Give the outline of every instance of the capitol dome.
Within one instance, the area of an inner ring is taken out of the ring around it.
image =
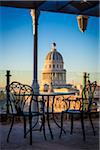
[[[66,70],[64,68],[64,63],[62,55],[57,51],[56,47],[56,43],[54,43],[53,42],[52,47],[49,53],[46,55],[43,69],[42,74],[42,85],[48,85],[48,86],[52,83],[53,86],[65,85],[66,83]]]
[[[44,69],[42,69],[47,71],[48,70],[55,70],[53,71],[58,70],[62,70],[63,68],[63,58],[61,54],[56,50],[56,44],[54,43],[53,42],[51,50],[46,56],[44,65]]]
[[[55,48],[55,47],[50,50],[52,51],[48,53],[45,60],[48,61],[54,61],[59,62],[63,62],[63,58],[61,54],[58,52],[57,51]]]

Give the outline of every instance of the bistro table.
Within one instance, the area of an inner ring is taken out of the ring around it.
[[[70,91],[72,92],[65,92],[59,93],[61,92],[57,93],[59,92],[55,93],[57,92],[53,93],[55,92],[49,93],[45,93],[47,92],[37,94],[33,94],[33,97],[36,97],[37,100],[37,96],[40,102],[41,100],[41,105],[39,107],[39,111],[43,112],[47,118],[46,117],[47,121],[47,122],[49,130],[51,137],[52,140],[54,138],[51,127],[50,120],[50,119],[52,115],[52,119],[56,125],[60,128],[61,128],[61,125],[58,124],[55,118],[55,114],[57,114],[61,113],[61,110],[58,111],[58,112],[54,110],[54,106],[56,105],[55,101],[56,99],[56,102],[59,101],[59,97],[60,99],[63,103],[64,96],[68,96],[68,97],[72,95],[75,95],[75,91]],[[66,133],[64,129],[61,130],[65,133]],[[57,96],[57,100],[56,98]]]

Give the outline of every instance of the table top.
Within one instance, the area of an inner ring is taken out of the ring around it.
[[[68,95],[75,95],[75,91],[72,91],[68,92],[63,92],[59,93],[61,92],[57,93],[59,92],[46,93],[46,92],[34,94],[35,93],[31,94],[25,93],[26,94],[21,94],[19,95],[21,96],[59,96],[63,95],[61,96]],[[17,95],[18,95],[20,94],[14,94]]]
[[[73,91],[69,91],[71,92],[60,92],[62,93],[58,92],[54,92],[48,93],[45,92],[37,94],[33,94],[33,95],[38,96],[54,96],[67,95],[75,95],[75,92]]]

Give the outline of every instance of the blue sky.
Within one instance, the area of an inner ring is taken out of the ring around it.
[[[84,71],[91,72],[100,72],[99,65],[99,18],[93,17],[89,17],[89,20],[87,29],[83,34],[79,31],[76,17],[76,15],[60,14],[55,13],[41,12],[39,19],[38,32],[38,37],[39,35],[38,42],[38,62],[39,70],[41,70],[43,66],[45,57],[48,52],[50,51],[52,42],[56,42],[57,46],[57,50],[61,53],[64,59],[64,68],[69,72],[86,72]],[[0,70],[8,70],[6,69],[15,70],[32,70],[33,68],[33,43],[32,26],[32,22],[30,12],[30,10],[22,9],[9,8],[5,7],[0,7]]]

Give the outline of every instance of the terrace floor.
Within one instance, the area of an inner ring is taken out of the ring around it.
[[[81,125],[79,120],[75,120],[74,123],[74,128],[73,135],[70,135],[70,121],[66,121],[64,124],[64,128],[67,130],[66,134],[67,135],[63,134],[61,139],[58,138],[60,130],[58,128],[53,122],[52,124],[52,128],[54,135],[54,140],[51,140],[47,126],[46,127],[46,134],[48,139],[49,140],[45,141],[42,133],[43,132],[33,131],[33,143],[31,147],[29,144],[29,138],[28,134],[26,139],[23,138],[23,124],[21,123],[15,123],[14,126],[13,130],[12,130],[10,138],[10,142],[8,144],[6,141],[7,134],[9,129],[9,124],[2,122],[4,123],[0,123],[0,150],[99,150],[99,119],[97,118],[93,119],[93,120],[95,127],[96,132],[96,136],[94,136],[89,122],[86,118],[85,122],[86,136],[86,140],[85,142],[83,141],[82,136]]]

